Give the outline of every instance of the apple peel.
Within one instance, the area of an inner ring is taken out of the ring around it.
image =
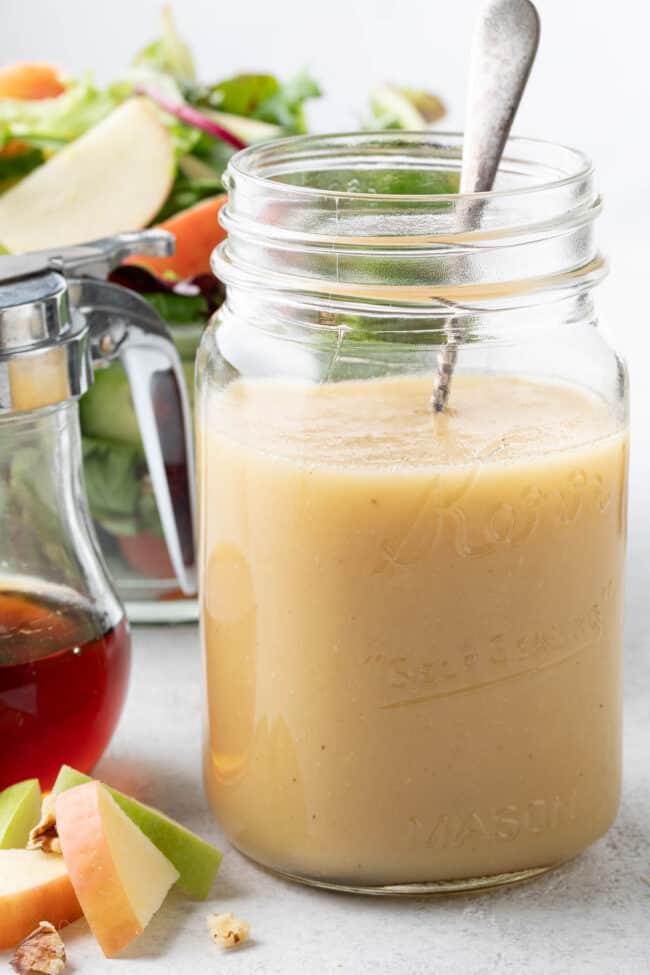
[[[40,850],[2,850],[0,854],[0,950],[13,948],[45,919],[58,928],[78,919],[83,913],[75,893],[63,857],[55,854],[47,854]]]
[[[158,810],[116,790],[106,786],[112,797],[126,814],[174,865],[179,873],[178,884],[187,894],[198,899],[207,899],[222,858],[221,852],[186,828]],[[53,794],[58,795],[83,783],[94,781],[89,777],[68,766],[62,766],[53,788]]]
[[[11,786],[0,793],[0,849],[20,849],[26,845],[30,831],[38,821],[40,811],[41,799],[40,785],[37,779],[30,779]]]
[[[56,799],[56,822],[64,858],[72,884],[87,921],[106,957],[114,957],[143,931],[162,904],[169,890],[178,878],[178,872],[172,864],[118,806],[105,787],[93,780],[61,794]]]

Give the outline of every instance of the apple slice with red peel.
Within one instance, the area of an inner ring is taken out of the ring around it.
[[[177,822],[158,810],[107,786],[112,797],[126,814],[174,865],[179,872],[179,884],[190,896],[202,899],[207,898],[222,859],[222,854],[208,843]],[[53,794],[58,795],[72,788],[93,780],[89,777],[68,766],[63,765],[60,770],[53,788]]]
[[[58,928],[81,917],[82,911],[72,885],[63,857],[56,854],[47,854],[39,850],[17,850],[0,850],[0,951],[12,948],[36,928],[42,920],[46,920]]]
[[[31,829],[39,822],[41,805],[41,793],[38,779],[30,779],[11,786],[0,793],[0,850],[7,849],[20,849],[26,846]]]
[[[143,931],[180,875],[172,864],[118,806],[105,787],[93,780],[57,796],[55,810],[59,837],[65,862],[76,894],[92,931],[106,956],[114,957]]]
[[[66,146],[0,197],[0,244],[13,253],[80,243],[122,231],[141,229],[152,220],[168,196],[174,178],[174,151],[172,137],[153,105],[145,98],[131,98],[79,138]]]

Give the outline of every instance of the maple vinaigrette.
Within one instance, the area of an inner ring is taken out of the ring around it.
[[[82,771],[90,771],[108,745],[122,709],[128,681],[130,657],[130,640],[128,626],[122,615],[116,623],[101,617],[88,603],[83,602],[70,591],[58,587],[50,593],[37,595],[17,590],[0,592],[0,789],[25,778],[38,777],[44,790],[51,787],[62,763],[69,764]]]

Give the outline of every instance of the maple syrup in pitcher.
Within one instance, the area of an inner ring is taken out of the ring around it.
[[[61,764],[69,764],[85,772],[90,771],[105,749],[117,724],[127,689],[130,654],[129,630],[124,615],[113,621],[100,615],[71,592],[63,592],[57,587],[56,591],[36,594],[18,590],[0,591],[0,742],[0,789],[27,777],[38,777],[44,789],[51,788]]]
[[[104,278],[128,254],[168,254],[174,241],[165,231],[143,231],[33,254],[0,257],[0,788],[36,776],[45,790],[51,788],[62,763],[90,772],[108,745],[124,703],[129,672],[130,638],[126,617],[93,531],[83,474],[78,401],[92,383],[95,365],[103,367],[119,360],[126,371],[169,556],[184,591],[194,592],[193,546],[182,535],[193,531],[193,474],[189,404],[182,383],[182,366],[171,336],[156,311],[145,300]],[[176,395],[161,405],[158,397],[161,384]],[[103,470],[108,497],[114,471]],[[170,470],[182,460],[186,461],[180,474]]]

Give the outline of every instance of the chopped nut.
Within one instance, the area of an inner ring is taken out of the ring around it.
[[[225,948],[233,948],[243,943],[249,938],[250,926],[246,921],[235,918],[231,912],[220,914],[210,914],[207,919],[207,925],[211,938]]]
[[[12,969],[20,975],[59,975],[63,972],[66,961],[66,956],[64,944],[58,932],[52,924],[42,921],[38,928],[26,937],[17,947],[10,961]]]
[[[31,830],[26,849],[40,849],[44,852],[61,854],[62,850],[56,826],[55,807],[55,795],[47,795],[43,801],[40,822]]]

